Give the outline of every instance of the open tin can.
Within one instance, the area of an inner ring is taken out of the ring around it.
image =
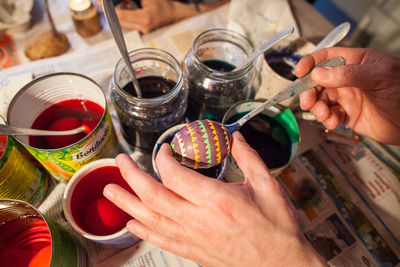
[[[89,78],[79,74],[69,73],[55,73],[38,78],[24,86],[15,96],[10,103],[7,117],[10,126],[51,130],[55,123],[69,118],[70,121],[78,120],[79,126],[81,121],[75,118],[78,116],[90,116],[82,119],[88,120],[92,117],[90,132],[77,139],[72,139],[72,143],[64,143],[72,136],[66,136],[43,140],[30,136],[15,136],[14,138],[24,146],[58,181],[65,182],[69,180],[77,170],[89,162],[104,157],[112,157],[119,152],[117,141],[110,116],[107,109],[105,96],[100,86]]]
[[[299,149],[300,138],[298,125],[295,117],[291,110],[276,103],[262,112],[243,125],[240,130],[246,140],[252,148],[256,150],[269,169],[272,175],[278,175],[291,161],[296,155]],[[229,124],[236,121],[263,103],[265,99],[257,99],[238,102],[225,113],[222,123]],[[236,162],[229,154],[227,171],[225,175],[225,180],[232,182],[242,181],[244,177]]]
[[[77,267],[86,266],[86,257],[85,253],[79,245],[70,237],[66,231],[53,221],[45,217],[35,208],[26,202],[12,199],[0,199],[0,262],[2,266],[52,266],[62,267],[60,266]]]
[[[11,136],[0,136],[0,198],[11,198],[26,201],[35,206],[38,206],[44,199],[48,190],[50,181],[50,176],[42,166]],[[6,124],[5,120],[0,116],[0,124]]]

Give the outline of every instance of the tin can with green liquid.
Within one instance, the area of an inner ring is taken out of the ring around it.
[[[269,169],[272,175],[278,175],[282,170],[286,168],[298,152],[300,140],[299,128],[295,117],[291,110],[279,104],[275,104],[262,112],[247,122],[241,127],[240,131],[250,146],[257,151],[259,155]],[[266,99],[257,99],[238,102],[227,111],[224,116],[222,122],[225,124],[233,123],[263,103]],[[244,176],[231,154],[228,158],[228,166],[224,179],[230,182],[242,181]]]

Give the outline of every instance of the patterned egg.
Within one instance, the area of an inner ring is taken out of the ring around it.
[[[181,164],[195,169],[204,168],[209,168],[222,162],[230,152],[231,144],[232,140],[231,136],[225,127],[220,123],[206,119],[204,120],[198,120],[185,125],[180,131],[176,133],[171,143],[171,146],[175,157]]]

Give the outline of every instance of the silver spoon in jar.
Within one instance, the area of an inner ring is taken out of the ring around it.
[[[63,131],[57,131],[43,130],[35,129],[23,128],[15,127],[4,124],[0,124],[0,136],[13,135],[19,135],[40,136],[64,136],[77,134],[83,132],[87,133],[91,130],[83,125],[80,127],[74,129]]]
[[[284,29],[275,34],[271,37],[264,43],[246,59],[247,60],[233,70],[235,71],[240,70],[246,67],[247,66],[259,56],[265,52],[273,46],[280,41],[293,33],[294,29],[294,27],[288,27]]]
[[[142,98],[141,90],[138,82],[137,81],[136,76],[131,64],[128,51],[127,50],[125,42],[119,21],[118,17],[115,11],[114,5],[112,0],[101,0],[103,6],[105,17],[118,48],[131,76],[131,80],[137,96],[138,98]]]
[[[230,124],[224,125],[221,123],[205,119],[192,122],[186,125],[180,131],[176,133],[171,143],[171,146],[175,157],[179,160],[181,164],[195,169],[202,168],[209,168],[219,164],[227,157],[230,152],[231,134],[240,129],[242,125],[261,112],[271,106],[275,104],[295,96],[318,85],[311,79],[311,71],[306,75],[297,79],[281,91],[247,114],[235,122]],[[314,67],[333,67],[346,64],[344,58],[340,57],[335,57],[319,64]]]

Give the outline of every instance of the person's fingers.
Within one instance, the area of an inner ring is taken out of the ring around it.
[[[181,228],[178,223],[152,210],[147,207],[135,196],[118,185],[114,184],[109,184],[104,188],[103,195],[112,202],[130,215],[155,231],[163,232],[166,236],[182,238]]]
[[[316,68],[313,70],[311,75],[313,80],[317,83],[322,86],[329,87],[357,87],[366,89],[370,88],[374,88],[382,82],[378,77],[379,68],[374,68],[371,63],[367,65],[347,65],[335,67],[328,67]]]
[[[333,48],[320,49],[311,54],[307,55],[300,59],[295,68],[295,72],[296,76],[301,77],[310,72],[313,67],[318,64],[326,60],[330,59],[334,57],[340,56],[344,58],[347,64],[351,65],[356,64],[361,64],[363,59],[368,52],[368,49],[358,49],[342,47],[331,47]]]
[[[158,1],[152,0],[141,0],[141,4],[143,9],[150,7],[152,7],[153,5],[157,5],[160,3],[155,3]]]
[[[301,109],[304,110],[310,110],[317,100],[317,93],[315,88],[313,88],[304,92],[299,95],[300,105]]]
[[[314,57],[311,55],[307,55],[303,57],[302,57],[295,67],[295,74],[297,77],[301,77],[305,75],[314,67],[315,63]]]
[[[317,101],[310,110],[313,115],[315,116],[318,121],[322,122],[326,120],[328,118],[330,114],[330,110],[326,102],[321,100],[317,100]]]
[[[150,208],[166,216],[175,220],[183,220],[187,213],[193,208],[192,204],[183,199],[167,189],[153,178],[138,167],[129,155],[125,154],[121,154],[116,157],[115,161],[123,177],[145,205]]]
[[[259,156],[257,152],[249,146],[244,138],[240,132],[236,131],[233,134],[232,150],[231,148],[232,155],[245,177],[245,183],[248,182],[252,183],[257,181],[259,179],[272,178],[270,174],[268,169],[265,164]]]
[[[339,124],[344,122],[345,117],[345,113],[343,109],[343,108],[338,105],[335,105],[330,107],[330,113],[329,117],[325,120],[323,121],[323,125],[324,125],[326,129],[331,130],[335,129]]]
[[[119,19],[121,27],[125,29],[132,30],[137,30],[143,33],[148,33],[151,29],[150,25],[151,27],[148,11],[140,9],[135,10],[129,9],[127,9],[115,8],[115,10]]]
[[[162,182],[166,187],[190,202],[195,203],[206,201],[205,199],[211,199],[214,195],[218,186],[221,182],[215,179],[209,178],[195,171],[181,165],[173,156],[170,145],[165,143],[161,147],[156,157],[156,165],[161,177]]]

